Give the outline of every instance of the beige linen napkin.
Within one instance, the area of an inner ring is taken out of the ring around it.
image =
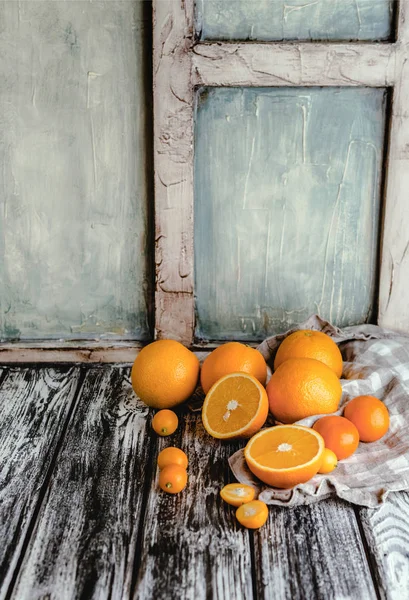
[[[344,360],[343,373],[341,381],[343,392],[339,410],[335,414],[342,414],[347,402],[358,395],[369,394],[375,396],[384,402],[390,412],[390,429],[381,440],[371,443],[360,443],[356,453],[349,458],[339,462],[337,468],[329,474],[316,476],[308,482],[287,490],[268,487],[257,479],[247,468],[242,449],[229,458],[230,467],[238,481],[255,486],[259,494],[258,498],[268,504],[284,506],[293,506],[312,503],[334,495],[357,505],[376,508],[384,502],[389,492],[409,489],[409,337],[386,330],[374,325],[361,325],[339,329],[314,315],[304,323],[285,333],[267,339],[258,348],[272,369],[274,357],[280,343],[287,335],[299,329],[313,329],[323,331],[332,337],[339,346]],[[312,426],[320,415],[297,421],[301,425]]]

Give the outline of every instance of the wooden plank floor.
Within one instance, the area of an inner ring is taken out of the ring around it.
[[[234,509],[224,504],[219,497],[219,488],[232,479],[226,459],[241,443],[222,444],[206,436],[198,413],[182,412],[178,431],[170,438],[160,439],[150,430],[151,412],[133,395],[127,366],[3,367],[0,371],[0,600],[32,600],[211,599],[340,600],[409,599],[409,493],[394,494],[379,511],[361,509],[333,500],[294,509],[270,508],[268,524],[256,533],[241,528],[235,520]],[[177,445],[186,451],[190,461],[188,486],[182,494],[173,497],[158,490],[156,460],[159,450],[167,445]]]

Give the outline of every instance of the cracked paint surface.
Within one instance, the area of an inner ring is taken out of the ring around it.
[[[196,0],[196,29],[201,40],[257,40],[261,41],[276,40],[388,40],[392,31],[393,11],[397,3],[392,0]]]
[[[199,92],[195,134],[195,265],[196,336],[205,339],[228,339],[259,340],[270,334],[285,330],[316,312],[340,327],[371,321],[374,315],[379,241],[382,166],[385,123],[386,90],[382,89],[354,88],[207,88]]]
[[[0,186],[0,339],[87,339],[91,338],[148,339],[147,307],[149,284],[146,231],[147,227],[147,188],[150,175],[145,142],[146,115],[144,91],[144,58],[145,20],[142,2],[88,2],[41,2],[3,2],[0,9],[0,46],[2,82],[0,88],[0,166],[2,174]]]

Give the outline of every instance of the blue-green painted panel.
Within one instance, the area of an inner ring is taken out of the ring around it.
[[[145,67],[147,50],[145,43],[150,16],[143,1],[75,1],[63,2],[37,0],[17,2],[2,2],[0,8],[0,166],[0,339],[94,338],[145,339],[149,336],[147,308],[151,277],[148,266],[147,229],[147,197],[151,173],[146,144],[147,104]]]
[[[195,130],[195,286],[197,319],[196,332],[197,338],[258,340],[274,332],[282,331],[316,313],[340,326],[366,322],[372,319],[375,303],[380,212],[380,194],[385,122],[386,91],[382,89],[354,88],[218,88],[199,91]]]
[[[398,2],[391,0],[196,0],[196,30],[202,40],[325,40],[386,40],[392,37],[393,10]]]

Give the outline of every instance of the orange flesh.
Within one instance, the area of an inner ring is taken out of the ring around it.
[[[230,504],[234,506],[240,506],[240,505],[251,501],[254,499],[255,491],[252,487],[245,484],[228,484],[221,490],[220,494],[223,500]]]
[[[233,376],[218,384],[217,388],[211,396],[209,400],[209,407],[207,411],[207,415],[209,426],[215,431],[222,434],[240,430],[254,418],[257,412],[260,402],[260,391],[252,381],[243,377],[235,377]]]
[[[264,436],[254,442],[251,447],[251,456],[260,466],[276,469],[286,469],[299,466],[308,462],[316,456],[319,450],[319,444],[317,439],[307,431],[303,431],[298,428],[293,431],[289,431],[283,432],[282,430],[274,431],[268,436]]]

